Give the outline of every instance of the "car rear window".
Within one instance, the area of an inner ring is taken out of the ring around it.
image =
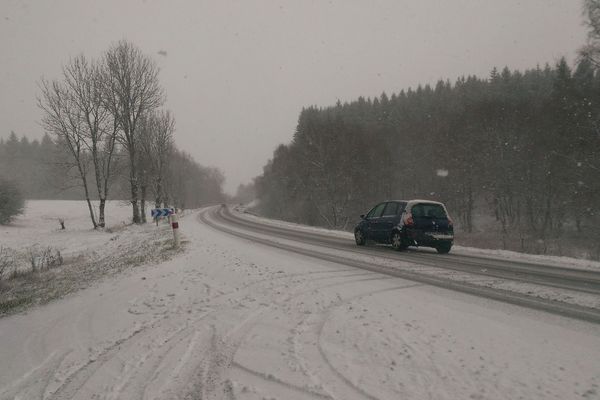
[[[418,218],[447,218],[447,216],[444,207],[438,204],[417,204],[412,206],[411,213],[413,217]]]

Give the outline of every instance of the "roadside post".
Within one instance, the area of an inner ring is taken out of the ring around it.
[[[180,243],[179,226],[178,221],[178,217],[177,213],[173,212],[169,217],[170,217],[174,238],[174,247],[179,249]]]
[[[168,217],[173,231],[174,241],[174,247],[177,248],[180,246],[180,240],[179,229],[178,216],[174,208],[159,208],[151,210],[151,216],[155,219],[157,226],[159,217]]]

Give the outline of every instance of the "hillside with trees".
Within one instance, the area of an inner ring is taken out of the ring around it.
[[[592,62],[584,58],[572,70],[563,58],[557,65],[523,71],[492,70],[488,78],[464,77],[453,83],[441,80],[433,87],[427,85],[372,99],[359,98],[355,101],[324,108],[310,107],[302,110],[292,142],[278,147],[255,184],[262,212],[270,217],[338,229],[350,229],[360,215],[377,202],[387,199],[426,198],[445,202],[457,223],[459,235],[467,243],[476,243],[482,231],[489,231],[488,245],[525,251],[563,253],[567,243],[578,242],[592,258],[600,258],[600,157],[600,136],[599,132],[600,76]]]

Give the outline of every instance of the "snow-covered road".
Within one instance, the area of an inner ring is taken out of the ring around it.
[[[425,399],[553,399],[600,398],[600,326],[514,306],[294,254],[231,237],[200,223],[195,213],[184,218],[180,225],[187,241],[187,252],[163,264],[139,267],[50,304],[22,314],[0,319],[0,399]]]

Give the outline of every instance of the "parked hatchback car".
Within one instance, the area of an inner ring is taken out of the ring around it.
[[[395,200],[380,203],[375,206],[365,215],[361,215],[361,220],[354,230],[354,234],[357,245],[365,245],[368,239],[378,243],[391,244],[395,250],[403,250],[410,246],[434,247],[439,253],[448,253],[452,247],[454,238],[453,223],[443,203],[426,200]]]

